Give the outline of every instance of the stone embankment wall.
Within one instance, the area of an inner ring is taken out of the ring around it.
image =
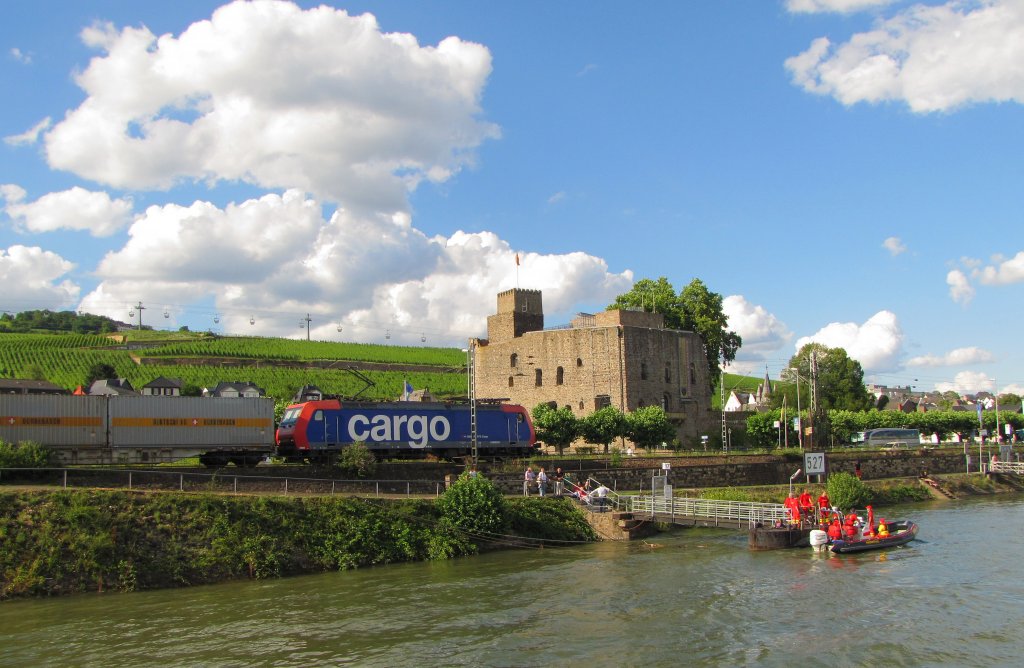
[[[604,463],[575,460],[544,463],[548,475],[559,465],[575,480],[591,477],[614,489],[638,490],[650,487],[652,474],[665,462],[670,464],[669,483],[677,489],[714,487],[778,485],[787,484],[791,475],[804,465],[802,459],[763,455],[737,456],[705,458],[667,457],[660,459],[625,459],[619,467],[607,467]],[[960,451],[923,451],[880,453],[826,453],[827,471],[854,473],[858,462],[864,480],[965,472],[965,458]],[[483,470],[505,493],[522,493],[522,474],[494,474]],[[801,485],[805,480],[803,475],[794,482]],[[977,466],[976,455],[972,465]]]

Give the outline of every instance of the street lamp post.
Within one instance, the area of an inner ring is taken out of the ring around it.
[[[793,493],[793,483],[794,479],[798,477],[802,472],[802,468],[798,468],[791,476],[789,480],[789,494],[792,495]]]

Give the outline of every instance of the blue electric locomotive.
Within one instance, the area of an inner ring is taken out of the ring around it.
[[[319,400],[289,405],[278,427],[276,436],[277,454],[291,461],[328,461],[347,445],[361,441],[379,458],[413,457],[431,455],[447,459],[472,454],[471,416],[469,404],[454,404],[435,402],[342,402],[338,400]],[[478,402],[476,408],[477,446],[479,456],[511,455],[520,456],[531,454],[537,446],[535,434],[527,409],[518,405]]]

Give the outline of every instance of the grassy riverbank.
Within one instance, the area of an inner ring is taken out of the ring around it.
[[[447,522],[433,500],[388,500],[348,498],[287,498],[86,490],[65,491],[0,492],[0,599],[112,590],[125,591],[198,585],[248,578],[256,579],[354,568],[372,565],[463,556],[496,546],[522,544],[524,538],[570,541],[596,540],[592,530],[573,505],[553,499],[514,499],[503,508],[510,536],[470,534]]]
[[[938,498],[958,498],[1022,492],[1024,488],[1014,476],[989,476],[982,474],[947,474],[933,477],[939,482],[943,495],[937,495],[932,492],[916,478],[898,478],[864,481],[867,502],[878,508]],[[788,485],[707,488],[700,490],[676,490],[680,496],[696,495],[709,499],[771,503],[782,503],[790,490]],[[815,498],[824,489],[825,485],[813,483],[796,485],[792,488],[798,492],[807,487]]]

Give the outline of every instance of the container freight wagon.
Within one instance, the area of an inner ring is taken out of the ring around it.
[[[128,459],[133,462],[170,461],[199,454],[201,463],[208,466],[222,466],[228,464],[254,466],[273,451],[274,417],[274,401],[268,398],[154,397],[111,397],[108,404],[110,434],[109,447],[122,458],[128,453]]]
[[[238,465],[254,465],[273,451],[274,404],[271,399],[171,397],[65,396],[0,395],[0,439],[9,442],[33,441],[49,447],[62,464],[126,464],[167,462],[198,455],[204,465],[217,466],[232,462]]]
[[[468,455],[473,451],[470,405],[426,402],[353,403],[334,400],[321,400],[291,405],[287,408],[277,431],[277,454],[291,460],[328,461],[347,445],[362,441],[378,458],[421,457],[428,454],[444,458]],[[535,433],[527,411],[522,406],[479,402],[476,409],[478,455],[485,457],[504,455],[522,456],[532,453],[536,442]]]

